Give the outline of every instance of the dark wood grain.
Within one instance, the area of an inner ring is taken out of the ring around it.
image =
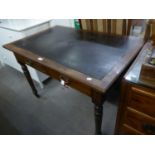
[[[107,22],[107,31],[110,35],[111,31],[111,19],[108,19]]]
[[[151,40],[152,40],[152,41],[155,46],[155,19],[149,19],[146,24],[145,36],[144,37],[146,41]]]
[[[121,74],[128,66],[133,60],[139,52],[142,47],[144,43],[141,38],[134,37],[130,37],[118,35],[114,35],[105,33],[92,32],[85,30],[76,30],[72,28],[60,27],[55,27],[40,33],[27,38],[22,39],[18,41],[4,45],[4,47],[10,50],[15,54],[16,58],[21,64],[25,64],[29,65],[42,72],[60,81],[63,79],[67,85],[74,88],[91,97],[92,101],[95,105],[96,112],[95,116],[96,120],[96,129],[97,133],[101,133],[102,112],[101,107],[104,102],[106,94],[109,89]],[[41,62],[39,59],[40,57],[43,58]],[[86,80],[89,78],[92,80]]]
[[[104,106],[100,105],[101,106],[95,105],[94,109],[95,107],[95,126],[96,126],[95,130],[96,128],[95,132],[97,135],[101,135],[102,134],[101,129],[102,121],[103,111],[103,107]]]
[[[112,33],[116,34],[117,22],[117,20],[115,19],[113,20],[112,21]]]
[[[127,35],[130,35],[131,27],[132,26],[132,20],[130,19],[128,20],[128,27],[129,27],[127,30]],[[130,29],[129,28],[130,28]]]
[[[128,96],[129,98],[130,96],[130,92],[129,90],[130,86],[123,78],[121,85],[121,95],[119,103],[120,103],[117,111],[117,117],[115,127],[115,134],[129,134],[128,131],[128,128],[125,127],[125,129],[123,129],[123,133],[122,131],[122,128],[124,128],[123,125],[123,122],[126,109],[128,102],[126,101]],[[133,132],[133,131],[134,130],[130,131]],[[127,132],[125,132],[126,130]]]
[[[141,25],[139,21],[136,22],[135,20],[131,19],[103,19],[102,22],[99,22],[100,19],[82,19],[81,21],[80,19],[81,28],[84,30],[88,30],[93,32],[98,31],[98,27],[103,27],[102,32],[110,34],[115,34],[126,35],[130,35],[130,30],[133,28],[131,27],[137,25],[138,22],[141,27],[142,26],[142,22]],[[86,26],[85,24],[86,22]],[[82,21],[84,22],[81,22]]]
[[[123,37],[110,35],[110,36],[102,34],[99,35],[93,34],[93,39],[89,40],[90,38],[90,33],[85,31],[78,31],[68,28],[61,27],[57,27],[43,33],[40,35],[33,36],[32,38],[24,39],[20,41],[11,44],[5,45],[5,48],[11,50],[19,56],[19,55],[36,62],[49,67],[54,70],[59,70],[60,73],[63,74],[69,78],[73,78],[77,79],[90,86],[94,89],[94,88],[100,91],[104,92],[105,89],[109,87],[114,80],[119,76],[126,67],[134,58],[137,55],[143,44],[142,39],[134,37]],[[50,40],[56,37],[60,38],[62,33],[66,34],[70,34],[68,40],[74,40],[74,44],[68,46],[67,37],[61,38],[61,42],[58,42],[55,47],[54,39],[52,45]],[[49,36],[43,40],[41,36],[51,35],[56,28],[56,34],[49,40]],[[43,57],[45,61],[41,62],[36,59],[39,57]],[[92,82],[85,80],[89,75],[92,79]],[[74,58],[74,62],[71,58],[72,55]],[[77,41],[77,35],[80,36]],[[43,43],[48,41],[49,42],[45,44]],[[106,67],[100,67],[104,65]],[[47,62],[50,64],[48,66]],[[89,57],[86,56],[89,55]],[[113,57],[110,56],[113,55]]]
[[[143,89],[140,87],[132,87],[132,93],[131,100],[129,102],[128,106],[139,111],[147,114],[153,117],[155,117],[155,102],[152,101],[155,101],[155,91],[150,91],[152,90],[148,89],[143,88]]]
[[[122,34],[125,35],[126,35],[128,30],[127,31],[127,26],[126,21],[127,20],[123,19],[123,23]]]
[[[150,116],[135,110],[136,109],[128,108],[126,112],[126,116],[125,117],[124,122],[135,129],[136,129],[142,133],[145,134],[155,134],[155,132],[154,131],[150,132],[148,132],[145,128],[146,123],[147,125],[151,125],[154,126],[155,129],[155,118],[151,117]]]
[[[29,71],[26,65],[23,63],[19,61],[17,62],[20,64],[23,71],[23,73],[24,73],[26,78],[29,83],[33,93],[36,97],[40,97],[36,89],[32,79],[30,75]]]
[[[142,64],[144,61],[148,56],[147,51],[152,46],[150,42],[146,43],[136,59],[124,77],[122,82],[122,86],[121,97],[117,115],[117,119],[115,129],[115,134],[155,134],[155,87],[145,82],[142,83],[140,80],[140,72]]]
[[[103,19],[103,23],[102,24],[103,28],[103,32],[106,33],[107,32],[106,27],[106,19]]]
[[[132,127],[126,124],[122,124],[124,125],[121,127],[121,132],[122,134],[131,135],[144,135],[142,134],[144,133],[140,132]]]

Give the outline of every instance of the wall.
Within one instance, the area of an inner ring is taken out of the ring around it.
[[[51,23],[51,27],[52,26],[58,25],[70,27],[74,27],[74,20],[72,19],[52,19]]]

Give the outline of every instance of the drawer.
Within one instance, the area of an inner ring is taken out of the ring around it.
[[[125,118],[123,124],[123,125],[125,124],[129,126],[142,133],[147,134],[155,134],[155,118],[151,117],[140,112],[128,107],[125,114]]]
[[[140,132],[130,126],[129,126],[125,124],[123,124],[123,126],[121,128],[120,134],[131,135],[141,135],[144,134]]]
[[[128,103],[128,106],[139,111],[144,113],[153,117],[155,117],[155,91],[152,90],[151,92],[151,90],[134,87],[132,87],[131,90],[131,95],[130,99]]]
[[[66,85],[74,88],[84,93],[89,96],[91,96],[92,90],[90,86],[83,84],[81,84],[81,82],[75,79],[68,77],[67,76],[60,73],[59,70],[55,70],[45,64],[49,63],[45,60],[44,60],[41,62],[39,62],[38,58],[34,58],[34,57],[31,59],[24,57],[21,56],[16,54],[16,56],[17,60],[34,68],[35,69],[36,69],[41,72],[46,74],[47,75],[51,76],[53,78],[57,79],[57,80],[65,82]],[[35,59],[37,60],[34,60]]]

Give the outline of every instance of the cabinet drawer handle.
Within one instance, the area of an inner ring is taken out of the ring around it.
[[[144,131],[149,134],[155,134],[155,126],[154,126],[150,124],[144,124],[143,127]]]

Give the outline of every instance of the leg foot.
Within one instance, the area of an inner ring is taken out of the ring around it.
[[[100,135],[102,134],[101,131],[102,120],[103,110],[103,106],[101,105],[99,106],[95,105],[95,128],[96,126],[95,130],[95,134]]]

